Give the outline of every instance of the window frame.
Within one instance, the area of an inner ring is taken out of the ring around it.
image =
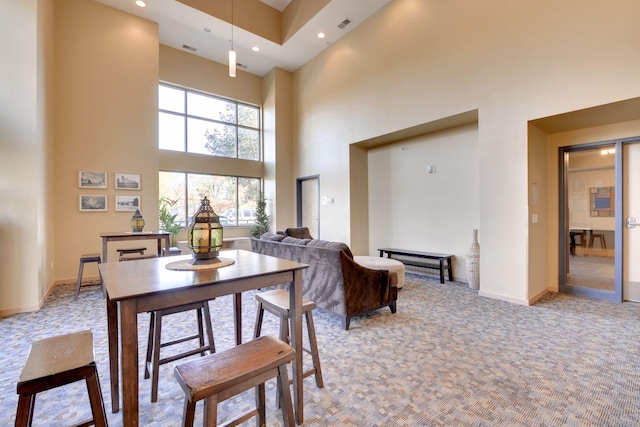
[[[201,91],[190,89],[169,83],[160,81],[158,84],[158,90],[163,86],[172,89],[184,92],[183,103],[183,113],[170,110],[162,109],[158,104],[158,115],[165,114],[183,118],[184,145],[181,150],[175,150],[160,147],[160,138],[158,138],[158,149],[168,151],[187,153],[195,155],[212,156],[220,158],[229,158],[250,161],[263,162],[263,149],[262,109],[260,106],[247,103]],[[202,153],[195,151],[189,151],[189,119],[199,120],[212,123],[216,125],[231,126],[234,128],[233,132],[235,140],[235,150],[233,157],[217,155],[212,153]],[[188,95],[189,93],[233,104],[235,108],[234,123],[222,120],[213,119],[189,113],[188,108]],[[239,157],[240,139],[239,141],[240,129],[257,133],[257,159],[249,159]],[[239,123],[239,114],[240,106],[246,107],[257,110],[257,128]],[[160,128],[160,118],[158,125]]]

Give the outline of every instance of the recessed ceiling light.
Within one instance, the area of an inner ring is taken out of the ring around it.
[[[255,52],[259,52],[260,50],[261,49],[257,46],[255,46],[251,49]]]
[[[323,39],[325,37],[325,33],[321,32],[320,31],[317,35],[318,38]]]
[[[135,3],[138,7],[145,7],[146,5],[146,3],[142,0],[136,0]]]

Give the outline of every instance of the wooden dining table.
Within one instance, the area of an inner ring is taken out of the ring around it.
[[[107,313],[112,409],[114,413],[120,410],[120,393],[119,370],[122,378],[122,417],[124,426],[139,426],[139,400],[138,331],[137,314],[195,302],[209,300],[226,295],[235,295],[248,291],[289,282],[291,317],[291,345],[296,351],[296,358],[293,362],[293,395],[296,423],[303,424],[302,319],[302,272],[308,265],[243,250],[220,251],[220,257],[234,260],[233,264],[224,267],[189,271],[170,270],[166,268],[167,264],[190,258],[190,256],[180,256],[145,259],[119,263],[103,263],[99,265],[100,276],[107,295],[106,307]],[[236,316],[236,331],[241,327]]]

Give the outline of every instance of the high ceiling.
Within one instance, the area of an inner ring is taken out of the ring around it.
[[[233,42],[240,70],[262,76],[275,67],[293,72],[352,30],[392,0],[328,0],[326,6],[320,10],[287,40],[282,44],[276,43],[237,26],[237,21],[233,28]],[[195,8],[185,5],[190,1],[162,0],[146,0],[147,7],[143,8],[136,6],[133,0],[94,0],[100,3],[158,23],[160,43],[178,49],[221,63],[226,64],[230,45],[232,27],[228,20],[220,19]],[[295,1],[312,1],[310,0],[259,0],[271,8],[279,15]],[[236,16],[241,13],[238,9],[246,0],[233,5]],[[342,29],[337,26],[347,19],[352,22]],[[324,32],[326,36],[323,40],[316,36],[320,32]],[[218,2],[216,6],[222,5],[221,0],[210,0]],[[259,52],[254,52],[253,47],[259,47]],[[205,3],[195,0],[190,3],[194,3]],[[232,0],[227,0],[230,8]]]

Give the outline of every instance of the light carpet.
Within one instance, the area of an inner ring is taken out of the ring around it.
[[[349,331],[342,330],[339,318],[317,309],[314,314],[325,386],[319,390],[311,376],[305,379],[304,400],[306,426],[640,426],[640,305],[633,303],[618,304],[563,294],[551,294],[530,308],[481,297],[461,283],[440,284],[435,278],[409,273],[399,296],[396,315],[386,308],[353,320]],[[86,329],[93,330],[96,359],[110,426],[122,426],[121,413],[111,414],[105,307],[99,287],[84,288],[75,302],[73,284],[56,286],[40,311],[0,319],[0,334],[3,344],[0,356],[0,426],[13,426],[17,401],[16,384],[31,342],[44,337]],[[183,394],[173,377],[173,363],[161,366],[158,403],[150,403],[150,380],[144,380],[140,369],[140,423],[144,426],[179,426],[183,407]],[[81,382],[40,394],[36,402],[34,426],[64,426],[89,417],[90,411],[85,385]],[[217,350],[233,346],[232,297],[223,297],[210,302]],[[167,317],[162,329],[166,339],[195,328],[195,313],[183,313]],[[251,339],[256,307],[252,294],[243,295],[244,339]],[[219,405],[220,418],[252,404],[254,395],[245,393]],[[275,380],[269,381],[267,392],[267,421],[270,426],[283,425],[275,403]],[[139,314],[140,367],[144,358],[149,314]],[[266,313],[263,331],[277,335],[275,319]],[[202,425],[202,404],[198,404],[196,425]]]

